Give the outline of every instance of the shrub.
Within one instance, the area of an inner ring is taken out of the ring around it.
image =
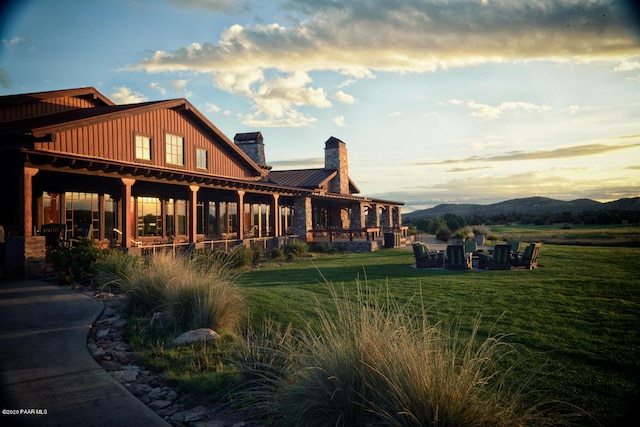
[[[72,282],[76,282],[82,284],[91,284],[95,275],[96,262],[107,253],[104,250],[100,249],[94,241],[90,239],[80,239],[71,247],[61,247],[54,250],[52,254],[53,258],[54,268],[60,282],[68,284]]]
[[[444,242],[448,242],[451,240],[452,234],[451,230],[447,227],[443,226],[436,231],[435,236],[437,240]]]
[[[295,242],[288,242],[282,246],[282,250],[285,257],[290,260],[297,258],[303,258],[308,253],[309,247],[305,242],[293,241]]]
[[[252,262],[253,258],[253,254],[250,248],[243,245],[240,245],[233,248],[228,254],[228,263],[230,267],[235,269],[250,266]]]

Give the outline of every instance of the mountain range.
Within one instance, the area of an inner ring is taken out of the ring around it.
[[[408,220],[429,217],[441,217],[449,213],[465,217],[474,216],[488,216],[512,213],[536,215],[569,212],[581,212],[605,210],[620,211],[640,211],[640,197],[626,198],[604,203],[588,199],[578,199],[571,201],[564,201],[541,197],[528,197],[508,200],[488,205],[474,204],[441,204],[431,208],[414,211],[403,215],[403,220]]]

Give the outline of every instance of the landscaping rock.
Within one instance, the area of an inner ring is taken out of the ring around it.
[[[201,328],[189,331],[182,334],[175,339],[174,343],[176,346],[207,341],[219,338],[219,336],[216,332],[211,329],[205,328]]]

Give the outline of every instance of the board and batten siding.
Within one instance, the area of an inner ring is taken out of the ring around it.
[[[222,148],[218,142],[211,139],[178,112],[171,109],[160,109],[61,131],[55,134],[55,141],[36,143],[37,149],[67,153],[137,164],[164,167],[202,173],[202,169],[196,168],[196,147],[208,150],[208,172],[214,175],[237,178],[248,178],[255,177],[255,172],[250,170],[242,164],[240,159],[230,155],[229,151]],[[165,137],[167,133],[182,136],[184,140],[184,167],[166,163],[165,152]],[[151,137],[151,162],[135,158],[135,134]]]
[[[8,105],[0,108],[0,122],[19,120],[25,118],[33,117],[81,108],[92,108],[97,105],[91,100],[73,96],[64,96],[60,97],[47,99],[34,99],[33,102],[22,102]]]

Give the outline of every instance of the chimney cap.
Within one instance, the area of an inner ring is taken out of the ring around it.
[[[326,149],[333,148],[339,148],[340,146],[340,144],[345,145],[346,145],[344,142],[332,136],[325,142],[325,147]]]
[[[238,143],[247,142],[262,142],[263,138],[261,132],[250,132],[248,133],[237,133],[234,137],[234,142]]]

